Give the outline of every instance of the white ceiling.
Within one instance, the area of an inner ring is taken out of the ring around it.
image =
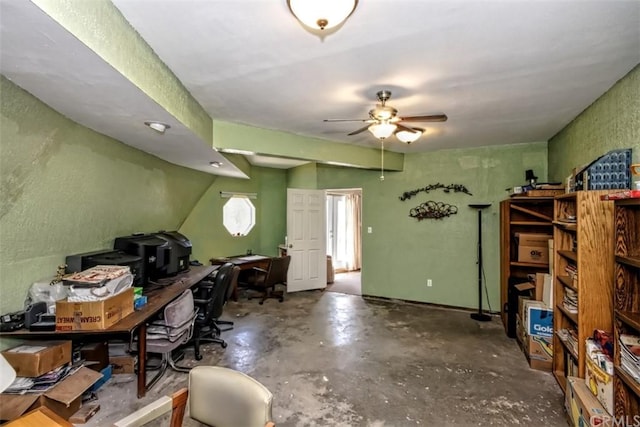
[[[112,0],[115,5],[213,118],[369,147],[379,146],[368,131],[353,137],[346,133],[361,127],[362,123],[322,123],[325,118],[366,118],[378,90],[388,89],[394,92],[389,104],[397,108],[400,116],[446,113],[450,119],[445,123],[424,124],[429,133],[411,145],[387,144],[392,151],[413,152],[548,140],[640,62],[640,2],[635,0],[493,1],[363,0],[343,27],[322,39],[307,31],[291,15],[284,0]],[[47,24],[38,21],[28,27],[21,22],[10,23],[5,4],[13,1],[0,0],[2,29],[1,72],[41,98],[42,87],[53,81],[94,99],[113,90],[111,82],[118,78],[89,72],[77,73],[51,63],[63,62],[33,48],[28,39],[37,36]],[[66,102],[63,113],[81,122],[129,143],[132,131],[114,129],[117,125],[90,117],[99,106]],[[134,101],[103,107],[115,113],[145,116],[144,107]],[[43,34],[57,42],[56,56],[74,43],[58,35]],[[48,71],[43,71],[40,60],[24,61],[25,53],[46,57]],[[137,91],[136,87],[122,88],[124,98]],[[97,65],[87,58],[84,70]]]

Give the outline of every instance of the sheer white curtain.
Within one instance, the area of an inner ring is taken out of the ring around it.
[[[346,195],[346,232],[348,237],[346,240],[347,248],[346,270],[348,271],[361,270],[361,230],[362,226],[361,222],[361,194],[357,193],[350,193]]]

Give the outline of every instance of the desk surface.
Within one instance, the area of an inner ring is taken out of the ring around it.
[[[4,337],[23,338],[62,336],[84,335],[95,334],[120,334],[133,332],[141,323],[145,322],[164,308],[167,304],[217,269],[220,266],[191,266],[190,270],[184,273],[178,275],[173,278],[164,280],[171,285],[169,285],[152,289],[144,293],[148,296],[148,301],[146,305],[130,314],[109,328],[102,330],[60,331],[30,331],[27,329],[22,329],[10,332],[1,332],[0,336]]]

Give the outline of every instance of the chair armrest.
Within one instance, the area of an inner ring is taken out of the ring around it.
[[[188,394],[188,390],[184,388],[170,396],[163,396],[138,410],[124,418],[117,421],[113,424],[113,427],[137,427],[142,426],[164,415],[171,411],[171,426],[181,426],[184,415]]]

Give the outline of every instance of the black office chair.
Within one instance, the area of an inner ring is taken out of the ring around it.
[[[247,278],[245,286],[252,290],[260,292],[261,298],[259,304],[262,305],[267,298],[277,298],[281,303],[284,298],[284,292],[275,290],[276,285],[282,285],[286,286],[287,277],[291,256],[271,258],[266,269],[255,267],[252,269],[252,273]],[[250,293],[248,299],[253,298]]]
[[[194,290],[194,305],[199,308],[194,325],[193,342],[196,360],[201,360],[202,356],[200,353],[200,343],[205,342],[211,342],[220,344],[223,348],[227,348],[227,343],[220,336],[221,331],[216,322],[222,313],[223,309],[231,283],[234,265],[230,263],[226,263],[219,268],[213,281],[205,280],[201,281]]]

